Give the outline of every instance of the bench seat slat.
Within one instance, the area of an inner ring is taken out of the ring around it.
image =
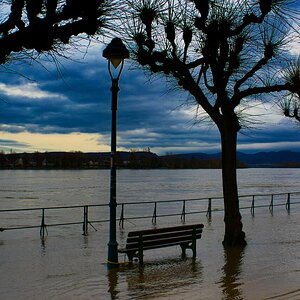
[[[192,243],[192,240],[182,243],[182,242],[165,243],[156,245],[151,245],[143,247],[143,250],[150,250],[162,248],[174,246],[178,246],[182,244],[188,244]],[[134,248],[130,249],[124,248],[120,248],[122,249],[118,249],[118,252],[123,253],[134,252],[136,252],[140,249],[138,248]]]
[[[191,225],[182,225],[178,226],[161,228],[155,229],[148,229],[144,230],[132,231],[128,233],[128,237],[134,236],[138,236],[141,232],[142,235],[152,234],[156,234],[160,233],[169,232],[179,231],[197,228],[202,228],[205,226],[202,224],[193,224]]]

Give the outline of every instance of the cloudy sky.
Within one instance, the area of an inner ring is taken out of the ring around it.
[[[103,44],[91,45],[86,54],[75,52],[69,60],[61,59],[55,64],[46,58],[38,63],[32,62],[31,64],[17,63],[0,68],[0,150],[20,152],[49,151],[78,151],[89,152],[110,150],[110,136],[111,98],[110,87],[111,83],[107,69],[107,62],[102,56]],[[118,150],[124,150],[149,148],[157,154],[196,152],[214,153],[220,151],[219,133],[212,123],[195,119],[197,113],[202,115],[185,93],[172,92],[164,77],[150,78],[127,61],[120,80],[120,87],[118,111]],[[289,150],[300,151],[300,125],[282,116],[277,106],[271,103],[263,104],[256,100],[252,102],[248,114],[255,122],[254,129],[243,129],[239,135],[238,150],[245,152]]]

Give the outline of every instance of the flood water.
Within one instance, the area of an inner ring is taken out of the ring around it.
[[[47,227],[48,235],[41,241],[38,228],[6,231],[0,232],[0,299],[40,299],[68,300],[107,299],[240,299],[260,300],[275,299],[300,299],[300,204],[292,204],[300,201],[292,197],[290,214],[286,211],[285,206],[276,206],[276,197],[272,215],[267,207],[256,208],[254,217],[247,208],[241,211],[248,244],[244,250],[233,250],[226,252],[222,246],[224,228],[222,211],[213,211],[211,220],[207,219],[205,213],[186,215],[186,223],[200,222],[204,224],[203,236],[197,243],[197,258],[193,260],[188,250],[186,259],[180,259],[181,247],[174,247],[144,252],[144,266],[140,267],[138,263],[128,264],[124,255],[119,255],[120,268],[108,270],[106,265],[108,233],[108,223],[91,223],[88,236],[82,236],[82,225]],[[1,170],[0,175],[0,211],[5,209],[103,204],[109,202],[109,170],[47,171]],[[118,176],[117,202],[139,202],[216,197],[222,194],[220,170],[119,170]],[[299,192],[300,169],[244,169],[238,171],[240,195]],[[0,227],[40,224],[40,211],[26,211],[24,212],[0,212]],[[125,220],[123,229],[117,227],[117,237],[119,244],[123,245],[128,231],[152,227],[151,218]],[[55,210],[46,212],[46,224],[65,220],[82,219],[82,211],[72,210],[64,212]],[[152,207],[145,205],[132,206],[126,215],[152,214]],[[180,216],[157,218],[157,226],[181,224]],[[109,213],[107,208],[95,208],[91,213],[91,219],[101,218]],[[170,210],[176,209],[181,210],[181,203],[167,203]],[[251,198],[243,200],[251,202]]]

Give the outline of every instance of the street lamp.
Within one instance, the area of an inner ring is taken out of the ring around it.
[[[112,96],[112,104],[111,108],[112,112],[111,123],[111,157],[110,190],[110,200],[109,204],[110,210],[110,214],[108,252],[108,265],[118,264],[118,244],[116,240],[116,209],[117,205],[116,198],[116,154],[117,116],[117,100],[119,89],[118,83],[124,64],[124,59],[129,58],[129,51],[128,51],[120,38],[113,38],[111,42],[103,51],[103,57],[108,60],[108,70],[111,78],[112,84],[111,88]],[[116,71],[114,75],[111,68],[111,67],[112,64]]]

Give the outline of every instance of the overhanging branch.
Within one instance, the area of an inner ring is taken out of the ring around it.
[[[91,0],[87,1],[81,0],[66,0],[62,1],[54,0],[39,0],[35,1],[29,0],[12,0],[10,8],[11,10],[7,20],[0,22],[0,64],[5,63],[9,58],[11,52],[20,52],[26,49],[30,50],[33,49],[39,52],[53,50],[60,43],[68,44],[71,36],[75,36],[81,33],[89,35],[94,35],[98,29],[104,27],[104,19],[110,10],[109,3],[104,0]]]

